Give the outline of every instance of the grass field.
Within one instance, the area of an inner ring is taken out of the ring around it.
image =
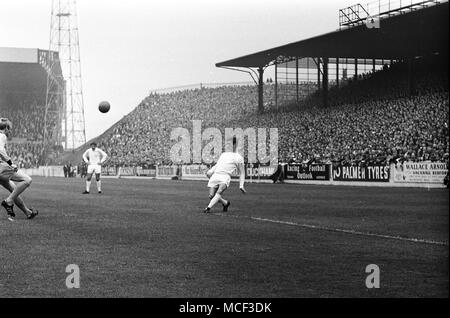
[[[35,177],[32,186],[24,197],[31,207],[39,208],[40,215],[32,221],[26,220],[18,208],[16,222],[7,221],[5,210],[0,211],[0,297],[448,297],[449,293],[449,202],[447,189],[378,188],[338,186],[247,184],[247,195],[242,195],[234,182],[226,194],[233,204],[225,215],[218,206],[210,215],[200,213],[209,200],[205,182],[115,179],[103,179],[103,195],[97,195],[94,181],[89,195],[83,196],[84,183],[82,179],[44,178]],[[369,264],[378,264],[381,273],[379,289],[367,289],[365,268]],[[67,264],[77,264],[80,269],[81,285],[79,289],[66,289]]]

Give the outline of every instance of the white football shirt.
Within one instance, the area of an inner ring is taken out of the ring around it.
[[[239,170],[239,168],[240,164],[244,164],[244,160],[242,156],[240,154],[233,152],[225,152],[220,156],[214,168],[214,173],[221,173],[231,175],[235,170]]]
[[[105,161],[107,157],[107,154],[99,148],[95,148],[95,150],[92,150],[92,148],[88,148],[83,155],[83,160],[87,163],[91,165],[96,165]]]
[[[210,169],[208,173],[210,174],[214,173],[221,174],[227,174],[231,177],[232,173],[236,170],[240,173],[240,187],[243,187],[245,178],[245,170],[244,161],[243,157],[239,154],[234,152],[224,152],[219,158],[215,166]]]

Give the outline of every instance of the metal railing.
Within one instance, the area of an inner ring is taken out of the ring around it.
[[[448,2],[448,0],[379,0],[363,4],[359,3],[339,10],[339,28],[347,27],[351,27],[364,24],[369,17],[385,18],[425,8],[442,3]]]

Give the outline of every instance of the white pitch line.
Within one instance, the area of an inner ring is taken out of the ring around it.
[[[249,216],[244,216],[234,215],[222,213],[217,213],[217,215],[230,217],[237,218],[242,218],[249,219],[257,221],[288,225],[306,228],[319,230],[336,232],[356,235],[376,237],[380,238],[389,239],[419,243],[429,244],[436,245],[449,246],[448,242],[430,240],[426,239],[411,238],[399,236],[395,236],[368,232],[363,232],[354,230],[335,228],[331,228],[323,226],[301,223],[286,221],[276,220],[264,218]]]

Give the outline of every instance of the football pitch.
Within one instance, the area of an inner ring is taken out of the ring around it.
[[[383,188],[342,186],[247,184],[247,195],[241,194],[235,182],[224,196],[232,201],[229,212],[222,214],[220,205],[210,214],[201,213],[209,200],[206,182],[122,179],[103,179],[103,195],[97,195],[95,181],[91,186],[91,195],[82,195],[84,179],[43,178],[35,177],[24,198],[30,206],[39,209],[38,218],[28,221],[16,206],[17,219],[13,222],[8,221],[5,210],[0,211],[0,297],[448,297],[449,279],[449,202],[447,189]],[[72,289],[66,288],[66,267],[69,263],[78,265],[80,272],[80,287]],[[366,267],[370,264],[378,265],[380,272],[380,287],[369,289],[366,285]]]

